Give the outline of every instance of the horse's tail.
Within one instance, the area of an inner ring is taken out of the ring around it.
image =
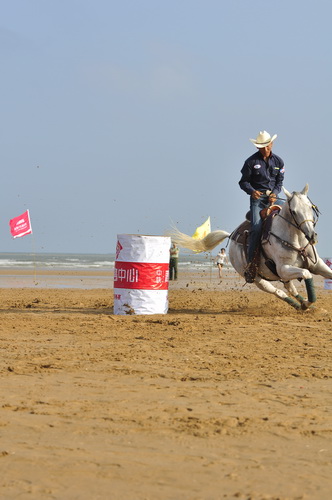
[[[202,239],[195,239],[192,237],[180,232],[176,228],[172,228],[174,229],[168,233],[172,240],[178,246],[192,250],[197,253],[211,250],[214,248],[230,235],[230,233],[221,230],[217,230],[210,233]]]

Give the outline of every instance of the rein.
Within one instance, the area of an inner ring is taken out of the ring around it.
[[[303,261],[309,260],[309,258],[314,265],[318,262],[316,249],[315,248],[309,241],[306,246],[298,248],[293,245],[272,232],[268,233],[273,236],[285,246],[285,247],[290,248],[295,251],[299,253]],[[314,259],[310,256],[306,250],[309,245],[312,247],[314,255]]]

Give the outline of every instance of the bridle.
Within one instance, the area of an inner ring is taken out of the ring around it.
[[[287,219],[279,213],[277,215],[287,222],[289,224],[293,226],[302,232],[305,236],[308,241],[310,240],[303,230],[301,226],[305,223],[308,222],[312,222],[314,227],[315,227],[318,221],[319,216],[320,212],[317,206],[311,202],[308,196],[308,200],[310,201],[311,205],[314,215],[312,219],[305,219],[300,222],[297,220],[295,211],[293,210],[291,206],[291,202],[293,199],[296,193],[293,193],[291,197],[287,200],[289,211],[292,217],[293,221],[293,222]]]
[[[271,231],[269,234],[273,236],[283,244],[284,246],[296,251],[300,254],[303,260],[307,260],[309,259],[314,263],[318,263],[317,254],[315,250],[314,245],[305,233],[301,226],[306,222],[312,222],[314,227],[315,227],[318,221],[319,216],[320,212],[317,206],[308,198],[311,204],[314,215],[312,219],[304,219],[303,221],[299,222],[296,217],[296,212],[291,208],[291,203],[296,193],[293,193],[291,197],[287,199],[288,206],[292,219],[292,221],[286,218],[279,213],[276,216],[280,217],[295,228],[303,233],[308,242],[304,247],[298,248],[293,245],[280,237]],[[307,251],[307,247],[311,244],[315,258],[315,260],[313,260]]]

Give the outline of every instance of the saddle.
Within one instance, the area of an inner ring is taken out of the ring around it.
[[[261,210],[260,215],[263,221],[262,231],[262,235],[261,240],[265,242],[268,238],[268,235],[271,229],[273,218],[278,214],[281,209],[280,205],[272,205],[272,206],[265,208]],[[231,235],[231,239],[242,245],[247,245],[250,228],[250,212],[247,212],[246,216],[246,220],[242,223],[235,229]]]
[[[260,215],[263,221],[261,237],[259,246],[256,250],[255,261],[256,265],[258,266],[260,259],[260,255],[262,251],[265,258],[264,253],[262,249],[262,243],[268,241],[269,235],[271,229],[273,218],[278,214],[281,209],[280,205],[272,205],[272,206],[265,208],[261,210]],[[250,211],[246,215],[246,220],[239,225],[233,232],[229,238],[241,245],[243,245],[246,258],[248,262],[248,247],[250,228]],[[266,257],[265,261],[265,265],[277,276],[276,270],[276,266],[273,260],[269,259]]]

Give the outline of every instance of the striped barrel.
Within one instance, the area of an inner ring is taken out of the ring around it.
[[[332,290],[332,279],[325,279],[324,282],[324,289],[331,290]],[[332,270],[332,257],[323,259],[326,265]]]
[[[116,257],[114,269],[114,314],[120,315],[131,314],[166,314],[168,309],[169,258],[169,251],[171,244],[170,237],[124,234],[119,234],[117,238]]]

